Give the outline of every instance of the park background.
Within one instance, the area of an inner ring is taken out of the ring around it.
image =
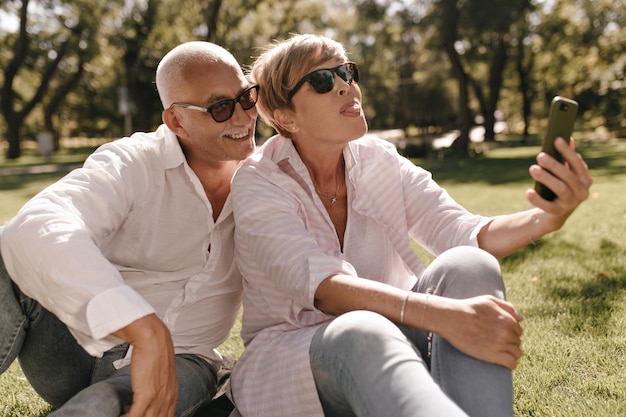
[[[626,416],[626,128],[626,1],[622,0],[297,0],[175,0],[1,0],[0,9],[0,225],[6,222],[29,197],[81,162],[95,146],[137,130],[153,130],[160,122],[160,104],[153,82],[157,61],[174,46],[187,40],[208,40],[226,46],[246,68],[267,44],[295,33],[323,33],[344,43],[351,59],[359,64],[365,109],[372,132],[382,132],[408,157],[425,168],[463,205],[482,214],[491,215],[529,208],[523,192],[532,185],[527,170],[538,151],[551,97],[562,94],[581,103],[574,136],[595,177],[591,196],[561,230],[501,261],[509,298],[525,316],[524,356],[515,375],[515,416]],[[44,416],[49,410],[29,387],[16,363],[0,380],[0,416]],[[242,349],[237,326],[222,351],[236,358]],[[259,144],[272,132],[261,121],[258,127]],[[415,250],[428,262],[431,257],[416,246]]]

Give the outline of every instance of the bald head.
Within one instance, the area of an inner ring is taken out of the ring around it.
[[[168,108],[172,103],[176,101],[175,94],[176,91],[185,90],[190,85],[189,74],[193,73],[192,69],[201,66],[206,66],[213,65],[218,63],[232,66],[234,70],[242,72],[237,60],[225,49],[213,43],[200,41],[191,41],[177,46],[165,55],[158,65],[156,73],[156,86],[164,108]]]

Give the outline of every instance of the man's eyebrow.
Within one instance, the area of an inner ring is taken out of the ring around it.
[[[233,96],[217,95],[213,95],[209,97],[207,102],[209,106],[224,100],[231,100],[238,96],[240,94],[245,90],[252,86],[254,84],[249,84],[244,87],[243,87]]]
[[[225,100],[231,99],[233,98],[223,95],[213,95],[208,98],[207,103],[209,103],[209,105],[215,103]]]

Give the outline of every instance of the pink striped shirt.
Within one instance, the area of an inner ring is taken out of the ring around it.
[[[244,309],[242,335],[246,348],[234,369],[231,379],[232,395],[240,414],[245,417],[323,417],[309,362],[309,344],[319,326],[334,318],[314,308],[314,295],[318,285],[326,278],[337,273],[380,281],[409,290],[425,268],[409,244],[409,236],[435,255],[458,245],[477,245],[477,233],[492,219],[468,213],[432,180],[431,174],[398,154],[394,146],[380,139],[364,138],[350,142],[344,149],[348,195],[348,220],[342,252],[333,224],[315,190],[307,170],[290,140],[276,135],[268,141],[242,165],[234,177],[232,188],[235,222],[236,259],[244,279]]]

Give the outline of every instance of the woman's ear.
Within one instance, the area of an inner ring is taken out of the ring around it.
[[[291,111],[287,109],[279,109],[274,112],[274,117],[276,121],[280,126],[283,130],[290,132],[297,132],[298,128],[292,115]]]

